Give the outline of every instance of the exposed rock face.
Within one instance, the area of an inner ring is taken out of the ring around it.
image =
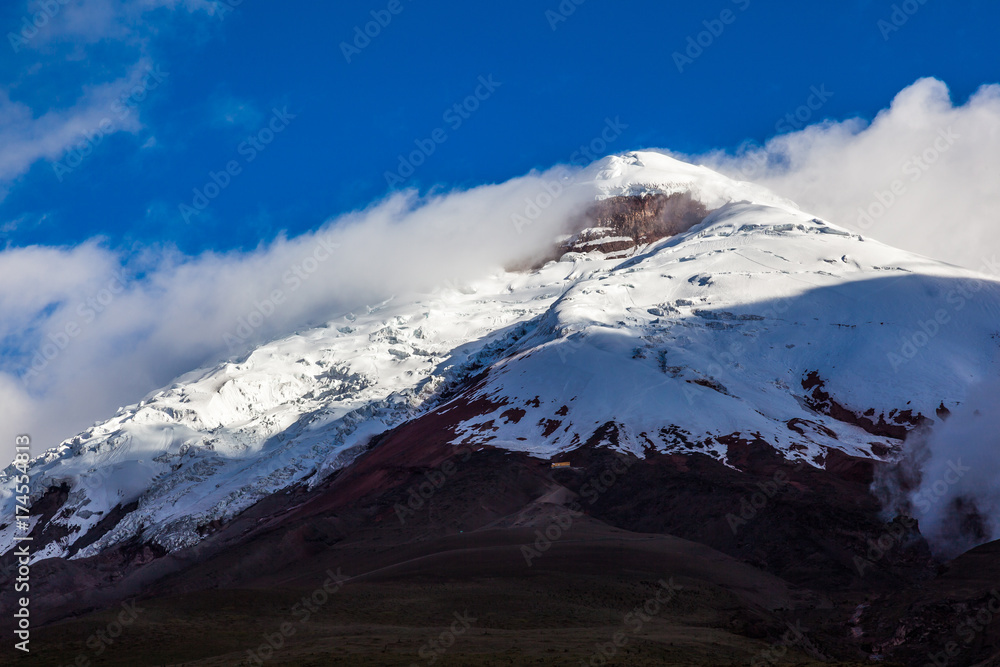
[[[805,399],[810,408],[846,423],[853,424],[874,435],[904,440],[911,429],[927,424],[927,418],[918,412],[915,416],[912,410],[902,410],[894,409],[889,412],[887,420],[885,414],[879,414],[875,419],[875,410],[870,408],[861,415],[856,414],[838,403],[825,390],[825,382],[816,371],[811,371],[801,382],[803,389],[809,392]]]
[[[557,260],[568,252],[583,253],[599,252],[612,256],[628,257],[635,253],[637,248],[684,232],[703,221],[711,211],[687,192],[667,194],[660,193],[637,195],[614,196],[597,201],[569,225],[566,238],[555,249],[539,258],[508,267],[509,270],[536,270],[548,261]]]
[[[563,252],[583,252],[624,253],[637,247],[684,232],[705,219],[709,212],[703,204],[686,192],[668,195],[658,194],[638,196],[617,196],[599,201],[587,210],[581,220],[582,226],[576,234],[562,245]]]

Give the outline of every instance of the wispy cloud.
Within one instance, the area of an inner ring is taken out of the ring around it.
[[[179,11],[212,15],[217,14],[219,3],[212,0],[74,0],[43,2],[33,1],[22,3],[23,14],[19,23],[11,28],[8,40],[15,53],[28,49],[41,49],[55,42],[71,42],[75,44],[90,44],[105,40],[144,42],[156,33],[156,25],[149,20],[149,14],[158,10]]]
[[[114,131],[136,132],[142,127],[137,114],[129,111],[122,103],[123,98],[127,99],[131,90],[142,78],[148,67],[144,61],[135,65],[126,77],[86,88],[84,94],[72,106],[62,109],[52,109],[38,115],[24,103],[11,100],[8,92],[0,89],[0,183],[8,182],[23,174],[38,160],[58,161],[69,149],[87,144],[91,137],[110,128]]]
[[[210,108],[208,114],[213,125],[217,127],[233,127],[245,130],[252,130],[257,128],[264,118],[264,112],[260,109],[251,100],[243,99],[229,94],[219,93],[212,96],[208,103]]]
[[[66,153],[75,149],[88,153],[95,139],[119,132],[137,133],[143,126],[137,106],[129,103],[129,96],[139,87],[147,94],[151,86],[144,84],[150,71],[156,71],[158,66],[149,55],[149,46],[170,16],[179,13],[209,16],[217,13],[218,3],[207,0],[71,0],[67,2],[23,3],[21,20],[5,31],[14,58],[23,60],[22,80],[13,85],[0,88],[0,199],[15,181],[40,160],[57,161]],[[32,87],[36,77],[63,70],[84,73],[92,79],[80,81],[75,75],[72,83],[51,100],[25,100],[24,89]],[[122,46],[103,58],[101,68],[81,69],[77,61],[84,59],[88,48],[98,43],[111,41]],[[157,20],[157,11],[167,17]]]

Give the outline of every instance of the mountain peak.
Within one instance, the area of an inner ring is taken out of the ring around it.
[[[598,198],[660,194],[668,195],[686,191],[711,210],[732,202],[745,201],[773,206],[788,210],[799,210],[796,204],[773,193],[764,187],[748,182],[734,180],[704,166],[688,163],[663,152],[652,150],[628,152],[603,158],[587,167],[585,179],[596,188]]]

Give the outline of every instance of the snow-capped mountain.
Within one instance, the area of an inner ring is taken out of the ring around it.
[[[596,207],[583,217],[562,256],[533,269],[502,271],[418,297],[395,299],[335,318],[324,326],[263,345],[241,359],[190,373],[37,458],[31,465],[31,499],[37,501],[58,488],[66,501],[38,532],[49,537],[33,557],[85,557],[138,536],[169,551],[197,543],[210,530],[270,495],[296,485],[315,486],[363,453],[373,437],[419,416],[440,415],[454,445],[489,446],[556,460],[584,444],[603,444],[641,457],[651,452],[703,453],[735,468],[734,446],[763,439],[787,458],[822,468],[833,449],[858,458],[892,459],[909,429],[938,420],[984,378],[997,375],[1000,334],[1000,285],[970,272],[897,250],[822,221],[765,190],[655,153],[631,153],[599,161],[570,187],[591,190]],[[631,235],[599,216],[605,202],[684,195],[705,208],[702,221],[673,235]],[[6,516],[14,516],[13,467],[0,475],[0,503]],[[14,526],[0,529],[0,554],[13,546]]]

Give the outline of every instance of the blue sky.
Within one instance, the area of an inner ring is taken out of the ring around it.
[[[435,148],[403,186],[450,189],[497,181],[569,160],[578,147],[598,137],[608,117],[628,126],[605,152],[660,146],[692,155],[775,136],[781,119],[807,102],[814,86],[833,93],[808,121],[875,116],[899,91],[921,77],[933,76],[948,84],[956,104],[998,77],[1000,5],[983,1],[910,3],[891,25],[895,3],[855,0],[811,3],[744,0],[689,3],[585,1],[484,3],[358,2],[269,3],[246,0],[230,11],[208,1],[142,0],[151,10],[137,14],[115,0],[91,0],[63,5],[40,31],[15,49],[8,44],[26,17],[46,10],[37,3],[4,2],[0,23],[7,35],[0,60],[0,121],[10,117],[13,104],[36,120],[46,114],[81,115],[76,131],[39,124],[30,130],[47,149],[14,159],[0,145],[0,244],[75,244],[96,236],[117,249],[167,242],[186,252],[251,248],[283,231],[295,236],[342,212],[364,206],[388,192],[385,173],[399,168],[399,155],[415,151],[415,139]],[[234,159],[239,171],[202,212],[185,217],[181,208]],[[107,118],[116,124],[73,170],[59,173],[73,145]],[[499,83],[460,124],[445,122],[444,113],[476,92],[480,76]],[[347,61],[341,45],[373,19],[372,12],[392,20]],[[262,151],[242,142],[267,127],[276,108],[294,116]],[[119,86],[120,94],[87,103],[88,89],[117,85],[130,76],[141,87]],[[705,48],[679,71],[674,56],[700,35]],[[443,144],[430,139],[437,128],[445,130]],[[159,74],[141,83],[150,68]]]

